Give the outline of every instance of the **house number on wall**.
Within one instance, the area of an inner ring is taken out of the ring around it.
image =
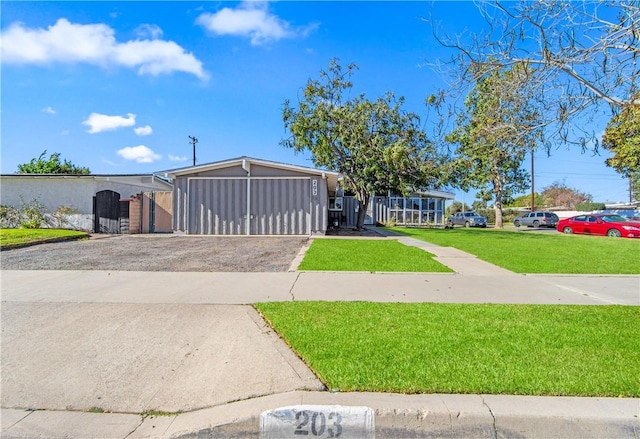
[[[317,196],[318,194],[318,184],[317,180],[312,180],[312,194],[313,196]]]

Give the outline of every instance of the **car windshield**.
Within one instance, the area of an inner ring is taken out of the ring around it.
[[[606,215],[601,217],[605,222],[624,222],[628,221],[627,218],[624,217],[619,215]]]

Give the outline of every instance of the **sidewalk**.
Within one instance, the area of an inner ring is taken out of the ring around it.
[[[407,437],[639,438],[640,434],[640,399],[604,398],[564,398],[487,395],[409,395],[326,392],[312,373],[263,322],[249,304],[260,301],[322,300],[356,300],[409,302],[514,303],[607,305],[640,305],[640,278],[636,276],[597,276],[517,275],[462,252],[402,238],[406,244],[419,246],[436,255],[438,260],[457,271],[452,274],[310,272],[260,273],[171,273],[86,271],[2,271],[2,408],[0,416],[1,438],[88,438],[259,437],[258,417],[262,411],[298,404],[358,405],[375,409],[376,438]],[[92,406],[113,413],[87,413]],[[20,407],[38,408],[34,412]]]
[[[326,272],[232,273],[186,273],[110,271],[26,271],[11,270],[2,272],[2,300],[19,302],[129,303],[236,304],[250,304],[255,302],[305,300],[345,301],[481,303],[610,305],[608,304],[640,305],[640,278],[636,276],[603,276],[521,275],[511,273],[461,274]],[[485,263],[474,258],[453,258],[457,263],[474,265],[474,273]]]

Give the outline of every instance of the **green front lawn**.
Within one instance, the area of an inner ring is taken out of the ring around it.
[[[53,229],[0,229],[0,248],[6,249],[46,242],[52,242],[71,239],[78,239],[88,237],[86,233],[77,231]]]
[[[415,393],[479,393],[494,394],[640,397],[640,308],[619,306],[584,306],[372,303],[287,302],[256,304],[257,309],[331,390]]]
[[[374,239],[323,239],[314,239],[311,245],[298,269],[302,270],[392,272],[452,272],[449,268],[433,260],[433,255],[417,248],[404,245],[394,240]]]
[[[489,229],[427,229],[398,227],[390,229],[436,245],[453,247],[472,254],[483,260],[518,273],[606,274],[640,274],[640,239],[618,239],[605,237],[566,235],[555,233],[518,232]]]

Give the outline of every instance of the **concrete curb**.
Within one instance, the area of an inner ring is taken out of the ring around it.
[[[556,397],[488,395],[412,395],[365,393],[340,393],[295,391],[237,402],[177,415],[144,417],[136,414],[125,414],[41,411],[2,409],[2,438],[8,438],[113,438],[148,438],[259,437],[259,417],[262,412],[280,407],[304,404],[322,405],[367,406],[375,411],[376,438],[420,437],[539,438],[637,438],[640,433],[640,399]]]

